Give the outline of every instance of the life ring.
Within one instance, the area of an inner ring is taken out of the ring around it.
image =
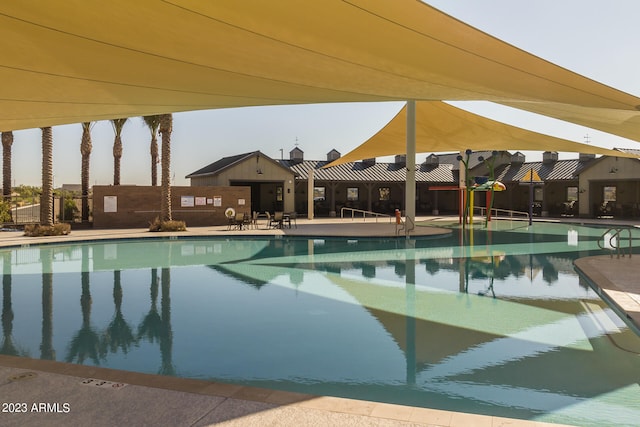
[[[234,218],[235,216],[235,209],[231,207],[228,207],[225,211],[224,213],[227,218]]]

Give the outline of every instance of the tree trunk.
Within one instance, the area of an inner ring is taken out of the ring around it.
[[[161,170],[161,213],[160,217],[161,221],[171,221],[172,219],[170,173],[170,143],[172,128],[172,114],[164,114],[161,116],[160,127],[160,132],[162,136]]]
[[[120,118],[111,120],[112,125],[114,130],[115,136],[113,148],[114,166],[114,174],[113,185],[120,185],[121,169],[121,159],[123,151],[122,138],[121,140],[122,131],[124,126],[128,120],[127,118]]]
[[[120,185],[121,166],[122,148],[122,143],[120,135],[116,135],[114,142],[113,150],[114,164],[114,176],[113,185]]]
[[[151,186],[157,186],[157,174],[158,152],[158,146],[157,139],[155,133],[154,133],[151,140],[150,150],[151,158]]]
[[[50,226],[53,225],[53,183],[52,148],[53,144],[52,137],[52,127],[44,127],[42,130],[42,192],[40,200],[40,221],[42,225]]]
[[[80,149],[82,157],[81,174],[82,209],[82,222],[88,221],[89,217],[89,205],[88,201],[89,193],[89,183],[90,161],[90,156],[92,147],[90,131],[91,123],[89,122],[82,123],[83,129],[82,140]]]
[[[12,190],[12,186],[11,182],[12,178],[12,146],[14,139],[12,131],[2,132],[3,161],[3,196],[5,201],[10,201]]]
[[[157,186],[157,174],[158,152],[158,147],[157,136],[160,123],[161,115],[151,115],[149,116],[143,116],[143,120],[149,129],[151,134],[150,152],[151,158],[151,186]]]

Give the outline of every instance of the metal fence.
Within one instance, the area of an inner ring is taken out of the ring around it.
[[[9,219],[5,218],[3,225],[7,226],[9,225],[16,226],[39,223],[41,222],[40,217],[41,206],[40,201],[40,196],[26,197],[13,196],[4,198],[9,205]],[[75,197],[53,196],[53,222],[81,223],[86,221],[82,221],[82,204],[83,198],[80,196]],[[92,199],[90,195],[87,199],[89,215],[87,221],[92,223]]]

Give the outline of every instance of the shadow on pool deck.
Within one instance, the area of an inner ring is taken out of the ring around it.
[[[4,426],[57,426],[78,425],[105,426],[128,425],[206,426],[211,425],[238,426],[304,426],[311,425],[334,426],[364,425],[391,426],[425,425],[440,426],[538,426],[549,425],[540,422],[452,412],[332,397],[315,396],[205,381],[152,375],[29,358],[0,355],[0,394],[3,404],[18,404],[11,407],[25,412],[0,413],[0,424]],[[367,236],[395,236],[395,224],[329,219],[298,220],[297,228],[281,230],[266,229],[229,231],[224,227],[207,227],[191,228],[187,233],[150,233],[146,229],[124,230],[77,230],[67,237],[27,238],[19,232],[0,232],[0,247],[43,243],[122,238],[149,238],[170,236],[271,235],[330,236],[356,237]],[[640,265],[630,258],[612,259],[607,256],[586,258],[576,261],[576,267],[615,302],[638,326],[640,311]],[[450,232],[445,229],[419,226],[416,234],[425,236]],[[431,221],[435,225],[455,222],[456,217],[419,219]],[[88,377],[110,382],[100,386],[83,384]]]

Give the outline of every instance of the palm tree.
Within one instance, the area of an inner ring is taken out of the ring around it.
[[[161,206],[160,221],[172,221],[171,198],[170,173],[170,144],[172,128],[172,114],[163,114],[161,117],[159,130],[162,136],[161,174]]]
[[[12,171],[11,166],[12,154],[11,152],[14,139],[12,131],[2,132],[1,140],[2,138],[3,156],[3,197],[5,201],[9,201],[11,194],[11,185]]]
[[[81,364],[88,358],[96,365],[100,365],[100,360],[104,358],[104,353],[101,348],[99,335],[94,329],[91,324],[91,311],[92,299],[90,289],[89,254],[88,246],[82,246],[81,277],[81,283],[82,291],[80,301],[82,313],[82,325],[71,340],[67,353],[66,362],[73,362]]]
[[[50,248],[42,248],[40,252],[40,256],[42,264],[42,335],[40,349],[40,358],[47,360],[55,360],[55,350],[53,344],[53,274],[52,270],[53,258],[53,250]]]
[[[114,284],[113,295],[115,310],[112,320],[103,335],[103,343],[104,351],[108,350],[115,354],[120,348],[124,354],[127,354],[131,346],[136,340],[131,327],[126,321],[123,316],[121,308],[122,304],[123,292],[121,282],[121,270],[114,270]]]
[[[121,136],[123,128],[128,119],[126,118],[120,118],[111,120],[114,130],[115,134],[115,138],[113,147],[114,165],[114,178],[113,185],[120,185],[120,162],[122,155],[122,149],[123,151]]]
[[[158,286],[158,282],[157,269],[153,268],[151,271],[151,282],[150,291],[151,303],[149,311],[141,323],[138,328],[138,338],[146,338],[151,344],[162,336],[162,328],[163,326],[161,318],[157,308]]]
[[[82,222],[88,221],[89,217],[89,206],[88,202],[89,190],[89,182],[90,156],[92,147],[90,131],[92,126],[92,122],[83,122],[82,125],[83,130],[80,150],[82,155],[81,178],[82,204]]]
[[[151,186],[157,186],[157,173],[158,153],[158,149],[157,136],[160,124],[161,115],[151,115],[149,116],[144,116],[143,119],[146,125],[149,129],[151,134],[150,153],[151,157]]]
[[[53,144],[52,137],[52,127],[42,127],[42,193],[40,201],[40,221],[42,225],[50,226],[53,225],[53,183],[52,148]]]
[[[162,323],[161,328],[160,342],[161,358],[161,367],[159,371],[160,375],[175,376],[175,368],[172,361],[172,352],[173,336],[171,324],[170,275],[170,268],[163,268],[161,271],[161,288],[162,292],[161,299],[161,319]]]
[[[0,347],[0,354],[15,356],[21,354],[13,341],[12,332],[14,315],[12,307],[12,300],[11,291],[12,285],[11,262],[12,252],[8,251],[3,253],[3,277],[2,281],[3,289],[2,310],[1,319],[3,338]]]

